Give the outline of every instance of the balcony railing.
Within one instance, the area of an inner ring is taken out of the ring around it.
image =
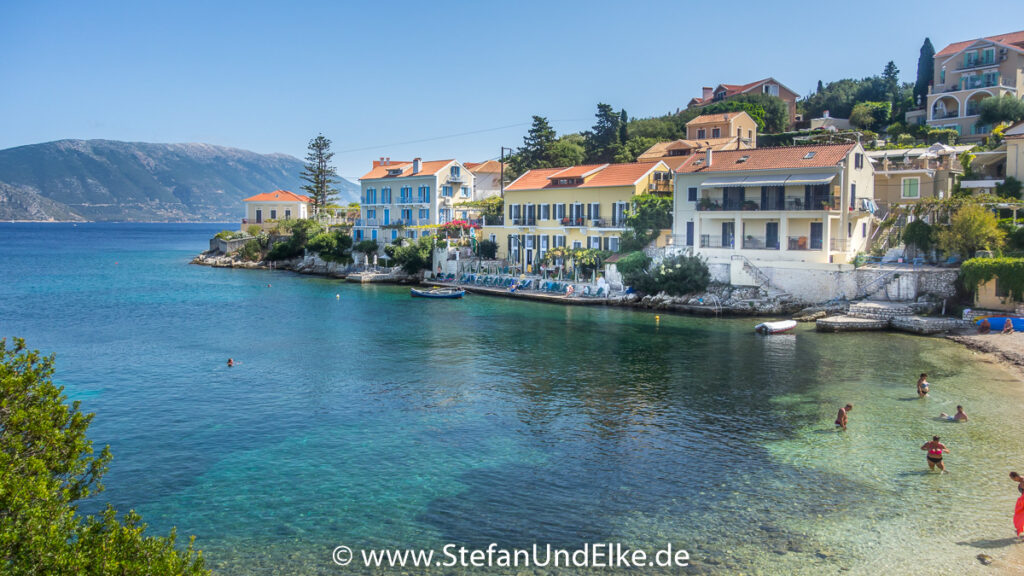
[[[375,218],[368,218],[366,219],[360,218],[355,220],[355,226],[378,226],[381,224],[382,220]]]
[[[579,217],[581,218],[562,218],[560,223],[564,226],[569,227],[585,227],[587,222],[585,218]]]
[[[591,220],[591,227],[598,228],[623,228],[625,225],[625,218],[607,220],[607,219],[600,218]]]
[[[671,192],[673,189],[672,182],[668,180],[653,180],[649,189],[652,192]]]
[[[770,200],[763,205],[759,201],[747,200],[742,202],[735,200],[726,200],[728,201],[704,199],[698,203],[697,211],[777,211],[781,210],[792,211],[806,211],[839,210],[839,198],[835,196],[817,196],[812,198],[810,204],[805,204],[803,197],[787,197],[784,201]]]
[[[822,240],[819,238],[814,238],[807,236],[789,236],[787,239],[787,250],[822,250]]]
[[[450,174],[448,178],[448,182],[460,183],[464,182],[462,174]]]
[[[778,237],[772,238],[770,239],[764,236],[759,236],[749,235],[743,238],[742,247],[745,249],[754,249],[779,250],[780,246]]]
[[[1000,78],[998,81],[978,82],[968,82],[967,85],[962,86],[958,83],[934,87],[930,93],[934,94],[947,93],[982,88],[999,87],[1013,90],[1017,87],[1006,82],[1009,82]]]
[[[835,251],[846,252],[850,250],[851,242],[849,239],[835,238],[830,238],[830,250]]]
[[[940,113],[933,113],[932,118],[934,120],[953,118],[957,118],[959,115],[959,111],[945,112]]]
[[[723,239],[723,236],[701,235],[700,240],[700,248],[732,248],[734,245],[735,237],[728,236]]]
[[[993,59],[980,59],[973,62],[969,62],[961,67],[956,69],[956,71],[969,70],[989,66],[997,65],[998,63]]]
[[[481,226],[503,226],[505,221],[503,214],[498,216],[488,217],[483,217],[481,220]]]
[[[536,217],[521,217],[519,218],[512,218],[512,226],[536,226]]]

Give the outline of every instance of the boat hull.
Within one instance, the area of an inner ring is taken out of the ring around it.
[[[786,321],[766,322],[762,323],[755,326],[755,331],[762,334],[778,334],[792,331],[796,327],[797,322],[793,320],[784,320]]]
[[[466,291],[462,290],[420,290],[413,288],[410,291],[412,297],[416,297],[432,299],[459,299],[463,297]]]

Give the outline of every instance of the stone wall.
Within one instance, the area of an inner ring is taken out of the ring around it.
[[[232,253],[240,249],[251,237],[247,236],[248,237],[230,240],[225,240],[220,238],[214,237],[210,239],[210,251],[226,254]]]

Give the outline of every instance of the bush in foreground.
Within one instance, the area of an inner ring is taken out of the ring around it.
[[[636,252],[620,260],[617,267],[622,274],[624,282],[638,292],[650,294],[664,292],[670,295],[677,296],[705,291],[710,282],[710,273],[705,260],[698,256],[679,256],[667,258],[660,264],[649,268],[651,260],[641,252]]]
[[[62,388],[52,384],[53,357],[41,357],[37,351],[27,351],[23,340],[15,338],[13,349],[0,339],[0,573],[13,576],[50,574],[187,576],[208,575],[201,553],[193,548],[193,539],[182,552],[175,548],[175,531],[166,537],[147,536],[141,518],[131,510],[120,522],[115,511],[108,507],[101,517],[82,517],[76,512],[77,502],[103,489],[100,480],[112,458],[107,447],[96,454],[85,433],[94,415],[79,412],[79,401],[68,404]]]

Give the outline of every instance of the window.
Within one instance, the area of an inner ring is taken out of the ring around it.
[[[910,199],[915,199],[920,197],[919,184],[920,178],[915,177],[911,178],[902,178],[902,185],[901,198]]]
[[[393,240],[397,239],[398,230],[396,229],[392,229],[391,232],[391,239]]]
[[[494,234],[490,234],[489,236],[489,240],[492,242],[496,243],[497,242],[496,235]]]
[[[391,188],[389,187],[385,187],[381,189],[381,204],[392,204]]]
[[[566,247],[566,237],[563,235],[556,235],[552,237],[553,243],[553,247]]]
[[[610,237],[609,240],[609,250],[613,252],[619,252],[619,237]]]
[[[862,223],[861,232],[861,237],[866,239],[867,235],[867,225],[866,223]]]
[[[853,223],[851,222],[849,223],[848,224],[848,238],[852,238],[853,234]]]
[[[590,236],[587,238],[588,242],[588,248],[595,249],[601,249],[601,237],[597,236]]]
[[[946,71],[944,66],[940,72],[940,84],[944,84],[945,82],[945,75]]]
[[[376,217],[376,210],[374,209],[367,209],[366,214],[368,219],[375,219]]]
[[[769,95],[779,97],[779,86],[775,84],[765,84],[762,88],[764,94],[768,94]]]
[[[452,193],[453,189],[451,185],[446,185],[442,187],[441,196],[444,197],[451,197],[453,192]]]
[[[695,202],[699,199],[697,197],[698,191],[698,187],[688,187],[688,193],[687,200],[690,201]]]
[[[277,219],[277,210],[275,209],[271,209],[270,212],[270,219],[273,220]]]
[[[285,212],[285,219],[287,220],[291,219],[291,210],[286,209]]]
[[[573,250],[574,249],[578,249],[582,248],[582,245],[580,241],[574,241],[572,245]]]
[[[425,203],[430,202],[430,186],[421,186],[418,188],[417,201],[421,203]]]
[[[551,220],[551,204],[541,204],[540,207],[540,220]]]
[[[863,163],[864,155],[860,153],[856,153],[854,158],[855,162],[854,163],[856,168],[858,169],[863,168]]]
[[[559,221],[566,218],[566,206],[563,202],[558,204],[554,204],[554,219]]]
[[[697,137],[698,139],[702,139],[706,138],[706,130],[702,128],[697,130]]]
[[[816,151],[808,151],[803,158],[804,159],[812,159],[816,156]]]
[[[462,186],[461,189],[461,197],[464,198],[469,198],[470,196],[470,188],[467,186]]]
[[[376,204],[377,196],[375,188],[368,188],[366,191],[364,202],[368,204]]]
[[[373,240],[377,240],[378,238],[378,230],[376,229],[372,229],[371,232],[371,239]]]
[[[451,177],[458,178],[461,174],[461,170],[459,166],[452,166],[450,170],[450,173]]]
[[[720,138],[721,136],[721,129],[719,128],[713,128],[712,131],[712,138]]]
[[[420,209],[419,212],[419,218],[422,220],[428,220],[430,216],[429,215],[430,212],[429,209]]]
[[[851,182],[850,199],[850,209],[851,211],[856,209],[856,184]]]
[[[753,139],[753,134],[752,130],[748,130],[748,139]]]

